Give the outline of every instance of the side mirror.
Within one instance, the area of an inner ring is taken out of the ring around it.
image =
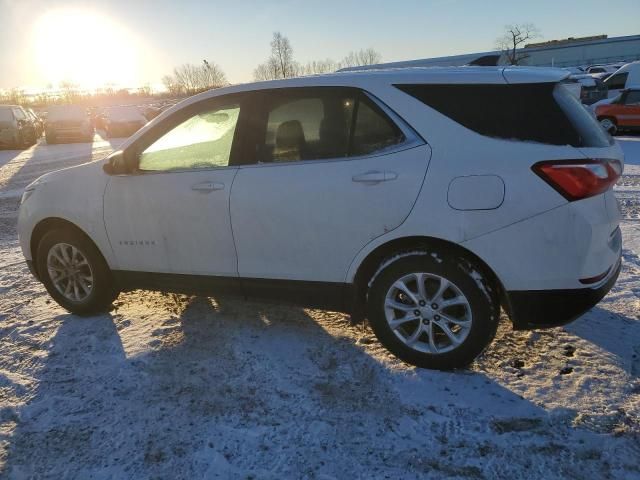
[[[135,158],[134,156],[123,151],[116,151],[107,158],[107,163],[103,164],[103,171],[109,175],[123,175],[132,173],[135,169]]]

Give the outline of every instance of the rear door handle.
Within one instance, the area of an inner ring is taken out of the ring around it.
[[[204,182],[192,185],[191,189],[195,191],[204,192],[204,193],[209,192],[216,190],[223,190],[225,187],[224,183],[212,182]]]
[[[352,181],[355,182],[371,184],[376,184],[381,182],[395,180],[397,177],[397,173],[388,171],[371,171],[356,175],[352,177]]]

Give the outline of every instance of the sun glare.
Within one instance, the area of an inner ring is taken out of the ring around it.
[[[68,80],[84,89],[95,89],[112,84],[119,87],[135,87],[139,81],[138,75],[139,47],[133,35],[108,17],[94,12],[79,10],[64,9],[47,12],[35,22],[33,33],[33,46],[37,62],[38,74],[45,83],[55,85]]]

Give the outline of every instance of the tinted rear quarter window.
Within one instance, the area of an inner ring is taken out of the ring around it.
[[[581,104],[579,100],[560,84],[554,83],[536,83],[532,84],[477,84],[455,85],[430,84],[396,85],[396,87],[465,127],[485,136],[518,141],[525,141],[556,145],[570,145],[578,147],[603,147],[611,144],[608,136]]]

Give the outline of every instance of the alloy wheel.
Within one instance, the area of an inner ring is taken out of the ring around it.
[[[93,274],[91,267],[85,255],[75,246],[65,243],[57,243],[50,248],[47,257],[47,267],[50,278],[56,289],[68,300],[75,302],[82,302],[90,295],[94,285]]]
[[[386,294],[384,307],[387,323],[398,339],[411,349],[430,354],[442,354],[453,350],[463,343],[470,331],[472,322],[472,313],[468,299],[455,284],[441,276],[430,273],[419,272],[405,275],[393,283]]]

